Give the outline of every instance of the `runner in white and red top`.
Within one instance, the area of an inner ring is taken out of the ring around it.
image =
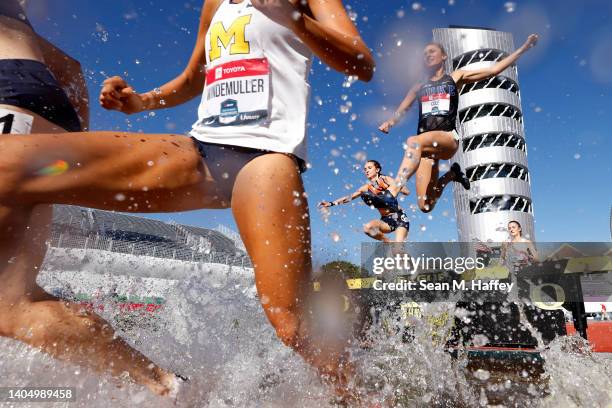
[[[494,77],[517,61],[521,55],[537,43],[538,36],[533,33],[519,49],[490,67],[474,70],[457,70],[448,75],[443,68],[448,55],[441,44],[429,43],[424,50],[424,61],[428,76],[428,80],[417,83],[412,87],[391,118],[380,125],[379,130],[387,134],[416,100],[419,104],[418,134],[407,139],[404,157],[398,171],[398,182],[401,186],[416,173],[416,190],[419,208],[426,213],[432,211],[444,188],[452,181],[458,182],[466,189],[470,189],[470,183],[457,162],[452,165],[450,171],[440,177],[438,168],[439,160],[451,160],[459,146],[459,136],[455,128],[460,89],[463,85]]]

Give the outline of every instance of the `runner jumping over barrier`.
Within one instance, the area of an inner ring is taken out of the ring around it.
[[[380,163],[375,160],[368,160],[364,166],[364,172],[369,181],[352,194],[330,202],[326,201],[322,201],[319,205],[322,207],[329,207],[347,203],[360,196],[367,206],[375,208],[380,212],[381,216],[380,220],[372,220],[364,225],[364,233],[374,239],[386,242],[404,242],[408,235],[410,224],[406,215],[400,207],[396,196],[400,193],[407,195],[410,194],[406,187],[399,187],[392,177],[381,174],[382,169]],[[396,231],[395,240],[388,239],[385,235]]]
[[[429,43],[424,50],[424,61],[429,79],[418,83],[411,88],[391,118],[380,125],[379,130],[387,134],[416,100],[419,104],[418,133],[406,140],[405,154],[397,174],[399,184],[402,185],[416,173],[416,188],[418,207],[425,213],[432,211],[444,188],[452,181],[460,183],[467,191],[470,187],[470,183],[458,163],[454,163],[446,174],[438,178],[438,168],[439,160],[451,160],[459,147],[460,138],[456,129],[456,119],[459,102],[459,90],[465,85],[494,77],[512,65],[527,51],[537,43],[538,35],[532,34],[527,39],[525,43],[513,53],[490,67],[474,70],[458,70],[446,75],[444,66],[447,56],[443,46],[437,43]]]

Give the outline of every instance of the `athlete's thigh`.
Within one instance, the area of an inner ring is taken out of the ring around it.
[[[18,204],[58,203],[121,211],[144,212],[177,211],[220,207],[215,184],[193,140],[187,136],[164,134],[144,134],[120,132],[77,132],[58,134],[7,135],[0,139],[0,155],[8,173],[14,175],[17,185],[14,197]],[[11,169],[11,160],[15,161]],[[3,200],[12,198],[3,196]]]
[[[422,156],[435,159],[441,159],[448,160],[452,158],[458,148],[458,142],[453,136],[451,132],[441,131],[429,131],[418,135],[422,151]]]
[[[404,227],[398,227],[395,234],[395,241],[398,242],[404,242],[406,239],[408,235],[408,229]]]
[[[369,223],[373,226],[379,229],[379,231],[386,234],[392,232],[392,228],[385,222],[381,220],[373,220]]]
[[[264,308],[269,317],[275,310],[290,311],[298,308],[298,300],[307,288],[311,270],[310,224],[307,201],[304,195],[303,183],[296,163],[291,157],[281,154],[266,154],[250,161],[238,174],[234,187],[232,199],[232,208],[239,231],[254,266],[257,289]]]
[[[438,161],[430,158],[422,158],[416,173],[416,180],[415,180],[417,196],[418,200],[423,200],[427,196],[431,196],[431,190],[437,183],[439,171],[438,168]]]

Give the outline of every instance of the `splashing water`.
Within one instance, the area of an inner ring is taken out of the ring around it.
[[[218,407],[318,407],[332,406],[333,397],[308,365],[277,340],[259,305],[251,270],[217,264],[200,264],[115,254],[106,258],[97,257],[92,250],[53,250],[39,279],[40,284],[53,293],[73,294],[84,293],[93,294],[94,307],[105,306],[100,313],[131,344],[160,365],[190,378],[192,384],[179,398],[179,406]],[[371,399],[397,407],[462,407],[481,406],[554,407],[605,406],[610,400],[609,391],[612,387],[612,360],[609,356],[592,354],[584,341],[576,337],[562,337],[555,340],[541,353],[544,361],[542,370],[515,367],[503,362],[475,361],[460,349],[454,358],[443,347],[454,319],[427,318],[444,315],[466,320],[470,317],[450,303],[420,304],[421,312],[400,318],[387,310],[375,315],[366,335],[351,352],[355,367],[357,389]],[[58,361],[22,343],[0,337],[0,386],[24,386],[40,384],[73,386],[77,388],[77,401],[72,407],[108,407],[110,402],[117,407],[168,407],[168,399],[154,396],[128,380],[95,375],[85,368]],[[154,316],[144,313],[125,313],[111,303],[115,293],[145,296],[158,296],[166,300]],[[477,339],[473,343],[486,343],[487,339]]]

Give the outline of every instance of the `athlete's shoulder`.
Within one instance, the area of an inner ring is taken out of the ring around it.
[[[224,1],[228,0],[204,0],[202,8],[202,13],[201,15],[204,23],[210,23],[214,15]]]

